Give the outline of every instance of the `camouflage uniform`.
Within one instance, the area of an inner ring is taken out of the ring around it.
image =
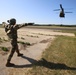
[[[7,34],[7,35],[9,38],[11,42],[12,47],[11,52],[8,58],[7,63],[10,63],[12,57],[15,51],[17,52],[18,56],[22,53],[19,52],[17,41],[18,36],[17,35],[17,30],[22,27],[26,26],[28,24],[16,25],[13,24],[12,26],[11,23],[5,26],[5,31]]]

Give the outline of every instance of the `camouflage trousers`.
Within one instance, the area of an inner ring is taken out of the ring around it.
[[[9,56],[7,60],[7,62],[10,62],[12,57],[13,57],[13,55],[15,52],[16,51],[18,55],[19,53],[18,44],[17,43],[17,39],[12,39],[11,42],[12,48]]]

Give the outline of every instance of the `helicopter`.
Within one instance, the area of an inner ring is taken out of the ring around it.
[[[54,11],[59,11],[60,10],[59,17],[61,18],[65,18],[65,13],[73,13],[71,12],[65,12],[63,6],[62,8],[62,4],[60,4],[60,9],[55,9]]]

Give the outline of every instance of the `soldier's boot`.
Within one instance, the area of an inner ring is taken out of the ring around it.
[[[8,62],[6,63],[6,67],[11,67],[15,66],[15,64]]]
[[[24,54],[20,53],[16,56],[24,56],[22,55]]]
[[[17,56],[23,56],[23,54],[18,51],[20,50],[16,50],[17,54]]]
[[[18,45],[16,48],[17,56],[23,56],[23,54],[19,52]]]
[[[11,51],[11,52],[8,58],[6,65],[6,67],[12,67],[16,65],[12,63],[10,63],[11,59],[12,58],[15,51],[13,47]]]

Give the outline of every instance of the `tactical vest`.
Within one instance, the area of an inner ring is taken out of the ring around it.
[[[9,39],[17,39],[17,29],[15,27],[17,26],[12,25],[8,25],[5,27],[5,31]]]

